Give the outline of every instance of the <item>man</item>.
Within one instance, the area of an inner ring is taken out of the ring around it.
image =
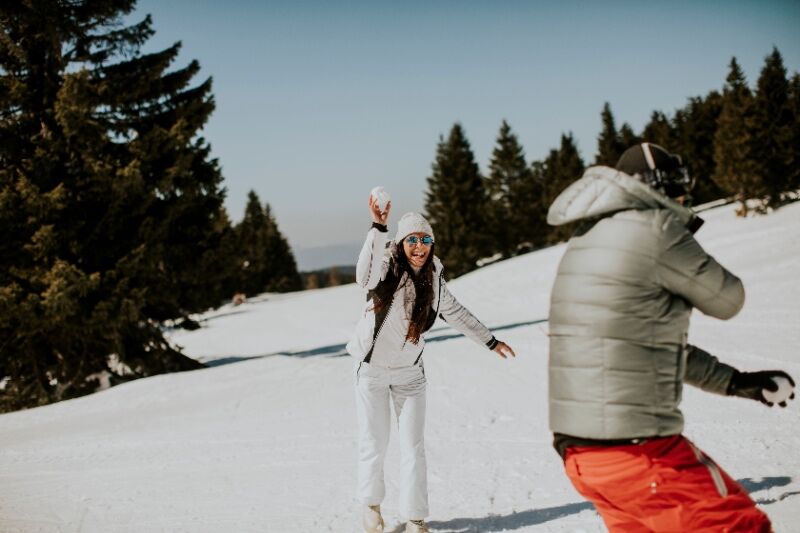
[[[561,261],[550,298],[549,415],[556,449],[565,461],[566,472],[576,489],[594,504],[610,531],[770,531],[770,522],[749,497],[744,489],[682,435],[683,417],[679,407],[684,382],[710,392],[750,398],[771,405],[763,396],[763,390],[778,391],[774,377],[792,378],[782,371],[740,372],[686,342],[691,308],[724,320],[737,314],[745,301],[742,282],[708,255],[692,236],[703,222],[681,204],[692,183],[679,157],[654,144],[644,143],[628,148],[614,168],[593,167],[558,196],[550,208],[547,223],[558,225],[581,221]]]

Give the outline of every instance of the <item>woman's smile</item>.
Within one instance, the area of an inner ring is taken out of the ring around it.
[[[409,256],[409,261],[415,266],[419,267],[423,266],[427,257],[427,250],[413,250],[410,258]]]
[[[425,263],[430,252],[431,241],[429,241],[430,237],[424,233],[420,232],[411,234],[403,240],[403,246],[406,257],[411,265],[416,268],[422,267]]]

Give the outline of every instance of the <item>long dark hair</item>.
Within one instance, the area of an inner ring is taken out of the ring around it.
[[[385,279],[380,282],[373,292],[373,309],[376,314],[387,312],[403,274],[408,272],[408,277],[414,282],[415,298],[409,328],[406,339],[414,344],[418,343],[432,312],[432,306],[434,295],[433,290],[434,258],[434,247],[432,243],[426,262],[416,274],[408,261],[402,244],[394,247],[391,254],[388,271]]]

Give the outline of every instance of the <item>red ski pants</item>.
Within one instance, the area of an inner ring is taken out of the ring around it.
[[[743,532],[770,533],[771,525],[767,515],[759,510],[743,488],[687,439],[680,435],[651,439],[639,444],[602,447],[571,447],[567,449],[565,468],[568,476],[577,490],[595,506],[611,532]]]

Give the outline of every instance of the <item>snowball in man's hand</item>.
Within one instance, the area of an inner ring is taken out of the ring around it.
[[[780,376],[770,378],[778,385],[777,391],[770,391],[764,388],[762,391],[764,397],[767,401],[775,404],[787,401],[791,395],[794,387],[788,379]]]
[[[390,200],[390,196],[382,186],[377,186],[372,189],[371,194],[372,197],[377,204],[381,212],[385,212],[388,204]]]

